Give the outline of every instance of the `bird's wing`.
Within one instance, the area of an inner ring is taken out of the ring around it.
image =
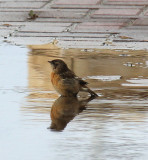
[[[60,75],[63,79],[70,78],[75,78],[77,76],[74,74],[75,73],[70,70],[67,70],[67,71],[60,74]]]
[[[79,79],[79,80],[80,85],[84,86],[82,85],[87,85],[89,83],[85,81],[80,78]]]
[[[69,70],[65,72],[61,74],[60,74],[63,79],[70,78],[74,78],[78,80],[80,84],[80,85],[84,86],[82,85],[87,85],[88,83],[74,74],[75,73],[70,70]]]

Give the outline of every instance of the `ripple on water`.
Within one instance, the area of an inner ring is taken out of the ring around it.
[[[147,66],[148,58],[146,54],[142,55],[141,51],[135,53],[126,50],[126,55],[124,55],[124,51],[116,54],[109,54],[104,51],[88,50],[84,50],[84,54],[79,50],[33,50],[28,54],[28,50],[17,46],[5,45],[0,44],[0,83],[0,97],[1,101],[0,110],[0,152],[1,157],[6,160],[13,159],[23,159],[21,160],[31,159],[44,160],[49,159],[53,160],[58,159],[63,160],[68,159],[73,160],[77,159],[82,160],[102,160],[135,159],[147,159],[148,141],[148,115],[147,88],[148,83],[147,78],[148,73]],[[93,89],[100,96],[96,99],[90,100],[87,94],[81,93],[78,99],[70,99],[62,98],[58,99],[58,95],[55,91],[50,82],[49,75],[51,71],[47,61],[59,57],[65,60],[68,65],[78,76],[86,79],[89,83],[89,87]],[[125,66],[129,61],[136,66],[133,67]],[[59,132],[52,132],[57,127]],[[49,125],[52,130],[46,130]],[[133,56],[135,54],[139,56]]]
[[[100,76],[87,76],[86,79],[92,79],[104,81],[113,81],[121,79],[121,76],[117,75],[107,76],[102,76],[104,75]]]
[[[148,87],[148,79],[136,78],[131,78],[133,79],[125,80],[130,83],[123,83],[122,86],[126,86],[139,87]]]

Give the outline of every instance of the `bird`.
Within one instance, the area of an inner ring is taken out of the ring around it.
[[[75,73],[71,70],[69,69],[67,65],[63,60],[59,59],[55,59],[51,61],[47,61],[50,63],[52,69],[51,76],[51,81],[55,89],[61,96],[65,96],[67,97],[72,96],[76,97],[80,90],[81,91],[88,92],[91,96],[92,97],[97,97],[98,95],[88,87],[87,86],[88,83],[82,79],[75,75]]]

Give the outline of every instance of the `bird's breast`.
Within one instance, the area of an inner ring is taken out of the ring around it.
[[[65,78],[63,79],[59,74],[51,73],[51,81],[56,91],[58,92],[62,95],[66,96],[71,95],[76,95],[79,91],[80,87],[79,82],[77,79],[73,78]]]
[[[57,74],[53,72],[51,74],[51,81],[54,86],[57,86],[60,79],[60,76]]]

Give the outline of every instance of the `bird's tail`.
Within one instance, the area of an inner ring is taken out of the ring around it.
[[[98,97],[98,96],[95,92],[88,88],[88,92],[90,93],[92,97]]]
[[[93,91],[86,86],[83,86],[81,89],[81,91],[88,92],[90,93],[91,97],[98,97],[98,95]]]

